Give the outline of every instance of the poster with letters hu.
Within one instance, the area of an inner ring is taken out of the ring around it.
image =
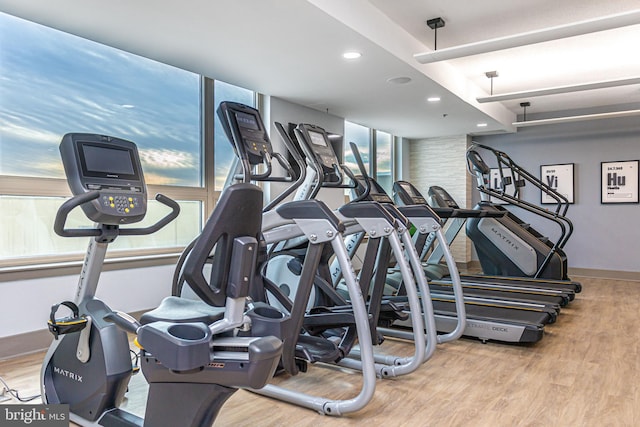
[[[640,161],[636,160],[629,161],[601,162],[601,204],[639,203],[639,198],[638,186],[639,180],[639,165]]]

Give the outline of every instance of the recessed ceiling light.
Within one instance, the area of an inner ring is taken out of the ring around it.
[[[342,54],[343,58],[348,59],[357,59],[361,57],[363,55],[359,52],[353,51],[349,51]]]
[[[442,99],[441,98],[437,96],[434,96],[427,98],[427,101],[430,102],[438,102]]]
[[[488,124],[486,123],[477,123],[477,127],[487,127]]]
[[[387,79],[388,84],[389,83],[396,84],[406,84],[412,81],[413,80],[409,77],[401,76],[403,77],[396,77]]]

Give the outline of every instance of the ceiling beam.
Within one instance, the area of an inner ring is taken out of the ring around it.
[[[602,119],[637,116],[640,115],[640,109],[629,110],[613,112],[582,115],[574,116],[560,117],[544,119],[515,122],[512,125],[518,128],[545,125],[583,121]]]
[[[574,85],[562,86],[523,91],[512,92],[476,98],[479,103],[495,102],[551,95],[598,89],[640,84],[640,77],[603,81]]]
[[[506,49],[544,42],[575,36],[633,25],[640,24],[640,9],[632,11],[558,26],[518,34],[471,43],[453,47],[415,54],[414,57],[419,63],[426,64]]]

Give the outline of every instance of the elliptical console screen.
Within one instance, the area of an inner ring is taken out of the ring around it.
[[[309,130],[308,133],[310,137],[310,141],[315,145],[320,146],[327,147],[327,144],[325,140],[324,135],[318,132],[313,131]]]
[[[325,174],[335,174],[334,166],[339,164],[337,157],[330,144],[327,144],[326,132],[321,128],[317,126],[309,124],[299,124],[298,128],[304,136],[303,141],[315,157],[322,168]],[[327,180],[333,181],[332,177]]]
[[[248,114],[240,112],[235,112],[236,119],[239,127],[255,130],[261,130],[258,124],[255,116]]]
[[[218,115],[221,119],[221,123],[230,141],[241,158],[246,157],[251,165],[255,165],[263,163],[266,153],[273,155],[273,149],[258,109],[242,104],[229,101],[220,102],[218,109]]]

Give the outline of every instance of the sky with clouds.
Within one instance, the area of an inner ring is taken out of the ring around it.
[[[63,134],[70,132],[100,133],[130,140],[138,145],[147,183],[189,186],[202,186],[202,166],[200,126],[200,75],[189,72],[8,15],[0,12],[0,161],[0,174],[64,178],[58,148]],[[216,189],[221,189],[234,154],[217,120],[215,126],[215,153]],[[215,81],[215,105],[226,99],[253,105],[253,91]],[[366,163],[369,156],[369,128],[347,123],[345,140],[356,140]],[[379,173],[387,173],[390,168],[390,150],[382,144],[377,153]],[[351,150],[347,146],[345,163],[357,170]]]
[[[201,185],[200,80],[198,75],[0,13],[0,155],[0,174],[46,177],[64,177],[57,147],[63,135],[69,132],[84,132],[105,134],[131,140],[138,145],[148,183],[193,186]]]

